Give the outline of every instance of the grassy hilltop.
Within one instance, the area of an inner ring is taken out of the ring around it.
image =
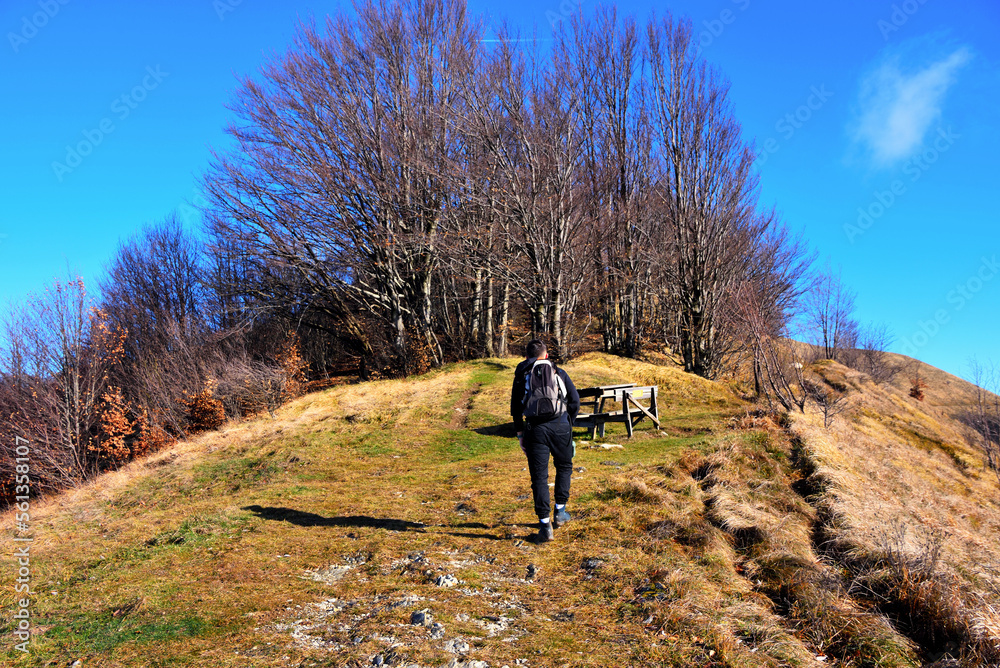
[[[547,545],[536,545],[528,475],[506,413],[514,359],[497,359],[452,365],[417,378],[342,386],[302,397],[268,417],[206,433],[70,492],[33,504],[32,564],[34,632],[31,656],[14,652],[9,614],[0,623],[8,641],[0,651],[0,663],[16,666],[252,666],[819,666],[901,666],[994,665],[1000,656],[1000,492],[952,416],[955,402],[940,388],[959,379],[932,376],[925,404],[907,397],[905,387],[879,386],[835,363],[819,363],[812,371],[848,396],[852,408],[824,430],[819,414],[773,415],[745,403],[726,387],[666,367],[590,353],[566,366],[578,387],[625,381],[659,385],[662,432],[645,423],[629,441],[615,424],[603,441],[625,446],[606,450],[588,442],[580,429],[570,509],[575,518]],[[0,586],[7,611],[17,571],[9,549],[0,557]],[[8,513],[1,528],[11,536],[14,518]]]

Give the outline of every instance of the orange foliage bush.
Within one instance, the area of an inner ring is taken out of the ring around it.
[[[923,402],[925,396],[923,390],[927,385],[920,377],[918,372],[912,380],[912,384],[909,391],[909,396]]]
[[[431,369],[433,365],[433,357],[429,345],[425,340],[415,337],[411,337],[407,346],[407,356],[408,358],[405,362],[405,372],[407,375],[424,373]]]
[[[144,410],[135,418],[135,432],[137,437],[132,447],[132,456],[136,457],[155,452],[176,442],[159,424],[150,424],[148,413]]]
[[[276,357],[284,373],[284,385],[282,389],[282,400],[286,401],[299,396],[304,392],[308,379],[306,374],[309,364],[301,357],[298,342],[293,336],[289,336],[283,348]]]
[[[131,410],[129,403],[123,396],[119,387],[111,387],[102,395],[99,407],[100,430],[102,434],[88,444],[88,449],[97,458],[99,465],[104,466],[108,465],[115,466],[120,464],[130,458],[131,453],[126,441],[133,432],[134,428],[128,416]]]
[[[136,412],[130,402],[126,400],[120,388],[112,386],[103,394],[98,408],[99,416],[99,435],[90,441],[87,448],[92,457],[96,457],[99,468],[117,467],[132,459],[154,452],[175,442],[159,425],[151,425],[146,411]]]
[[[214,396],[215,383],[209,380],[201,392],[195,395],[190,395],[183,402],[187,409],[188,428],[191,434],[217,429],[225,422],[225,410],[222,401]]]

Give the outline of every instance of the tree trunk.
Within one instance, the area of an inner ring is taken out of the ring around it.
[[[474,354],[478,354],[482,348],[481,344],[483,334],[481,324],[483,301],[483,269],[476,269],[474,274],[473,287],[473,307],[471,319],[471,328],[469,340],[473,345],[475,349]]]
[[[509,327],[508,328],[509,317],[511,288],[509,279],[505,279],[499,317],[500,331],[500,336],[497,350],[497,354],[502,357],[506,357],[508,353]]]
[[[492,274],[490,274],[487,281],[486,294],[486,302],[484,318],[485,330],[483,338],[485,345],[485,353],[487,357],[493,357],[495,348],[494,345],[494,329],[493,325],[494,309],[494,280]]]

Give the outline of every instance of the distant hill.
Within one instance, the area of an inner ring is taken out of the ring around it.
[[[33,503],[31,561],[33,638],[29,657],[5,644],[0,657],[10,665],[155,666],[783,666],[995,666],[1000,656],[1000,486],[951,416],[968,397],[969,384],[923,364],[926,401],[910,399],[905,378],[883,387],[836,363],[819,362],[808,369],[816,381],[845,394],[850,408],[826,428],[812,404],[805,414],[774,414],[740,399],[730,388],[670,368],[591,352],[565,365],[579,387],[628,381],[659,384],[662,430],[644,422],[630,441],[618,425],[609,426],[604,449],[579,430],[569,522],[549,545],[535,545],[528,475],[506,412],[515,359],[494,359],[451,365],[416,378],[339,386],[292,401],[271,417],[231,425],[189,440],[65,494]],[[0,591],[12,592],[19,569],[7,549],[0,558]],[[9,639],[15,625],[6,614],[0,626]],[[2,529],[13,532],[13,515],[7,514]]]
[[[942,409],[953,415],[974,403],[976,386],[968,381],[913,358],[895,353],[887,353],[890,359],[904,371],[894,377],[893,384],[896,389],[908,393],[914,374],[919,373],[920,377],[927,385],[923,390],[925,396],[924,403],[929,406]]]

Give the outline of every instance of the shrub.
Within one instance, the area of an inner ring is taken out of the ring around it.
[[[923,401],[925,396],[923,390],[927,385],[920,377],[918,371],[911,380],[911,386],[909,392],[909,396],[918,400],[919,401]]]
[[[183,402],[187,410],[188,431],[193,434],[216,429],[225,422],[225,410],[222,401],[214,396],[214,392],[216,384],[214,381],[209,381],[200,393],[188,396]]]
[[[306,374],[309,364],[301,357],[298,341],[293,337],[289,337],[284,346],[277,355],[277,360],[283,374],[282,393],[282,399],[286,401],[299,396],[303,393],[308,379]]]
[[[131,456],[130,449],[126,443],[127,437],[133,433],[134,429],[132,422],[129,418],[131,406],[118,387],[111,387],[102,395],[99,407],[100,425],[101,434],[87,445],[88,449],[97,459],[98,467],[116,466],[127,460]]]

